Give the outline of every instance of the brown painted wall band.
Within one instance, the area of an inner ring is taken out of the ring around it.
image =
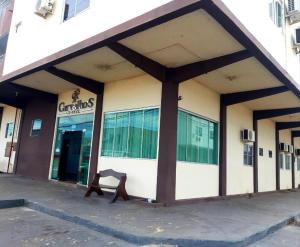
[[[89,173],[89,179],[88,183],[91,184],[93,177],[97,171],[98,164],[99,150],[100,142],[101,126],[102,118],[103,98],[103,93],[104,95],[103,89],[97,96],[96,108],[95,113],[94,125],[93,132],[93,137],[92,144],[91,157]]]
[[[253,184],[254,188],[253,189],[254,193],[258,193],[258,120],[256,120],[253,116],[253,129],[255,132],[255,140],[253,148],[254,161],[253,164]]]
[[[158,160],[157,183],[157,200],[162,203],[167,204],[165,205],[171,204],[175,201],[176,173],[176,167],[177,161],[176,157],[177,141],[177,125],[179,84],[169,81],[165,82],[162,82],[162,92],[161,109],[160,128],[159,151]]]
[[[291,173],[292,177],[292,188],[295,189],[295,153],[293,153],[292,156],[292,161],[291,172],[292,174]],[[294,138],[292,134],[291,136],[291,143],[293,146],[294,148]]]
[[[219,135],[220,143],[219,164],[219,196],[226,196],[227,192],[227,107],[224,103],[223,101],[223,97],[221,95],[220,106],[220,131]]]
[[[42,99],[32,99],[25,107],[26,111],[23,112],[23,118],[22,122],[18,149],[16,173],[20,175],[26,176],[34,178],[47,180],[48,178],[50,166],[55,127],[57,103],[47,102]],[[42,119],[42,128],[39,136],[32,137],[31,135],[32,121],[35,119]]]
[[[277,124],[276,123],[275,138],[275,143],[276,143],[275,147],[276,161],[276,190],[280,190],[280,172],[279,155],[279,149],[278,151],[279,145],[279,129]]]

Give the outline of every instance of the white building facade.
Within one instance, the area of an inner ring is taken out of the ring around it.
[[[1,171],[6,172],[8,164],[10,172],[26,176],[59,181],[70,181],[87,187],[96,171],[110,169],[127,174],[126,190],[131,196],[151,199],[167,204],[205,198],[294,189],[300,185],[300,65],[297,35],[300,27],[300,1],[261,0],[245,1],[232,0],[142,1],[108,1],[85,0],[27,1],[15,0],[13,5],[6,5],[13,9],[7,44],[3,57],[3,71],[0,84],[0,100],[2,112],[0,151]],[[6,156],[9,143],[14,143],[13,156],[8,163]],[[16,126],[12,142],[6,135],[12,122]],[[114,184],[113,179],[107,178],[105,183]]]

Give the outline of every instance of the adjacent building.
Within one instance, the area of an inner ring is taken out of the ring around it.
[[[17,0],[13,1],[0,1],[1,10],[0,43],[3,70],[0,85],[0,172],[12,172],[24,176],[88,186],[97,170],[111,169],[128,174],[126,189],[131,196],[151,199],[167,204],[171,204],[211,197],[228,196],[292,189],[300,186],[300,1],[262,0],[247,1],[229,0],[196,0],[112,1],[106,2],[94,0]],[[104,183],[115,183],[109,177]]]

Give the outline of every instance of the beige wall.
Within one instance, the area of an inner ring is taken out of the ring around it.
[[[107,83],[105,86],[103,104],[103,114],[107,112],[119,111],[152,107],[160,107],[161,101],[161,82],[158,81],[149,76],[140,76],[140,77],[114,82]],[[125,172],[127,175],[126,189],[129,194],[134,196],[146,198],[156,199],[157,173],[157,160],[136,159],[128,158],[119,158],[103,157],[99,156],[98,170],[113,169],[120,172]],[[113,178],[109,178],[103,183],[108,184],[114,184]],[[102,141],[100,138],[100,151]]]
[[[259,132],[258,141],[258,148],[263,148],[264,152],[264,156],[259,156],[259,151],[258,154],[258,192],[272,191],[276,190],[276,154],[275,131],[275,123],[270,120],[259,120],[258,123],[258,134]],[[269,151],[272,151],[272,158],[269,157]]]
[[[253,129],[252,112],[248,108],[241,104],[239,104],[228,107],[227,114],[228,121],[227,124],[227,187],[227,194],[229,195],[249,193],[253,193],[253,167],[244,165],[243,158],[243,143],[240,139],[240,131],[243,129]]]
[[[295,159],[295,165],[294,163],[295,169],[295,185],[296,189],[298,187],[300,187],[300,171],[297,170],[297,156]],[[295,138],[294,140],[294,144],[296,149],[300,149],[300,138]]]
[[[280,169],[280,189],[291,189],[292,187],[292,177],[291,168],[290,170],[286,170],[284,164],[284,169]],[[289,144],[291,144],[291,131],[289,130],[281,130],[279,136],[279,140],[280,144],[282,142]]]
[[[5,137],[7,123],[13,123],[15,120],[16,108],[11,107],[9,106],[5,106],[3,112],[3,116],[0,131],[0,171],[3,172],[7,172],[8,160],[10,159],[7,157],[5,157],[5,153],[6,143],[12,141],[12,137],[6,138]],[[18,133],[19,129],[19,123],[21,115],[21,111],[19,110],[17,114],[17,119],[15,131],[14,142],[17,142]],[[15,151],[13,151],[11,156],[9,173],[13,171],[13,167],[15,155]]]
[[[198,164],[185,162],[177,162],[176,177],[176,200],[206,197],[218,196],[219,192],[219,165]],[[179,107],[186,110],[217,122],[219,121],[220,101],[220,97],[218,94],[197,82],[192,80],[180,84],[179,91],[179,95],[184,98],[179,103]]]

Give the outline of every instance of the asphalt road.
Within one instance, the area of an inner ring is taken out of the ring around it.
[[[4,209],[0,210],[0,247],[45,247],[43,246],[52,247],[54,246],[59,247],[74,247],[78,246],[82,247],[86,246],[93,247],[130,247],[137,246],[126,242],[88,229],[50,216],[25,208],[15,208],[11,209]]]

